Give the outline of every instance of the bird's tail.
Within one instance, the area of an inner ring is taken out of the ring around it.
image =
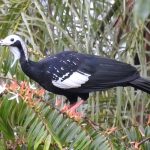
[[[130,83],[131,86],[141,90],[149,94],[150,94],[150,80],[139,77],[139,78],[136,79],[131,82]]]

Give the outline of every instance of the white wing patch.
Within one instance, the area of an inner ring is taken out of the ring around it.
[[[67,78],[63,80],[64,77],[68,76],[69,73],[67,73],[62,77],[57,80],[54,80],[52,81],[53,85],[59,88],[64,89],[76,88],[81,87],[82,84],[86,83],[89,79],[89,78],[91,75],[80,71],[76,71]]]

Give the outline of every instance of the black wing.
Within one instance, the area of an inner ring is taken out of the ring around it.
[[[127,64],[114,60],[93,55],[82,54],[74,52],[72,52],[66,51],[68,52],[63,52],[51,57],[40,62],[43,64],[47,64],[47,73],[50,73],[52,77],[52,84],[56,87],[62,89],[68,90],[72,92],[88,92],[96,90],[101,90],[120,85],[122,86],[133,80],[139,76],[137,70],[133,67],[131,65]],[[49,62],[51,58],[51,63],[49,63]]]
[[[130,81],[134,80],[139,77],[139,74],[136,68],[128,64],[114,60],[97,56],[86,55],[86,58],[85,58],[83,63],[80,65],[78,69],[89,74],[91,74],[88,81],[84,84],[83,84],[79,90],[83,92],[88,92],[96,90],[102,90],[117,86],[127,86]],[[76,91],[76,89],[73,90]]]

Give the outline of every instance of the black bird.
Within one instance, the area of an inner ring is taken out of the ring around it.
[[[139,73],[136,68],[128,64],[107,58],[105,58],[98,56],[78,53],[73,51],[65,51],[52,56],[48,56],[48,57],[38,62],[34,62],[29,59],[27,53],[27,48],[25,42],[17,35],[11,35],[0,41],[0,45],[5,45],[10,47],[10,51],[14,54],[14,60],[13,65],[17,59],[19,59],[23,72],[32,79],[39,83],[46,90],[56,94],[63,95],[69,100],[71,104],[77,104],[72,108],[75,109],[86,100],[88,99],[90,92],[94,91],[98,91],[105,90],[109,88],[120,86],[131,86],[141,90],[150,94],[150,80],[140,77]],[[79,96],[83,100],[78,103],[76,103]]]

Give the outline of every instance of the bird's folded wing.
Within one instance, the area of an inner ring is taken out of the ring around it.
[[[76,90],[74,89],[81,90],[89,90],[89,91],[93,89],[104,89],[115,86],[119,86],[119,84],[124,84],[134,79],[138,76],[137,70],[133,67],[130,65],[114,60],[97,56],[80,54],[81,53],[73,53],[69,52],[65,54],[63,52],[63,58],[61,54],[60,53],[57,57],[58,59],[56,63],[55,62],[55,67],[57,67],[57,69],[53,71],[55,76],[52,80],[52,84],[57,87],[63,89],[67,89],[67,90],[71,89]],[[64,69],[59,69],[62,68]]]

